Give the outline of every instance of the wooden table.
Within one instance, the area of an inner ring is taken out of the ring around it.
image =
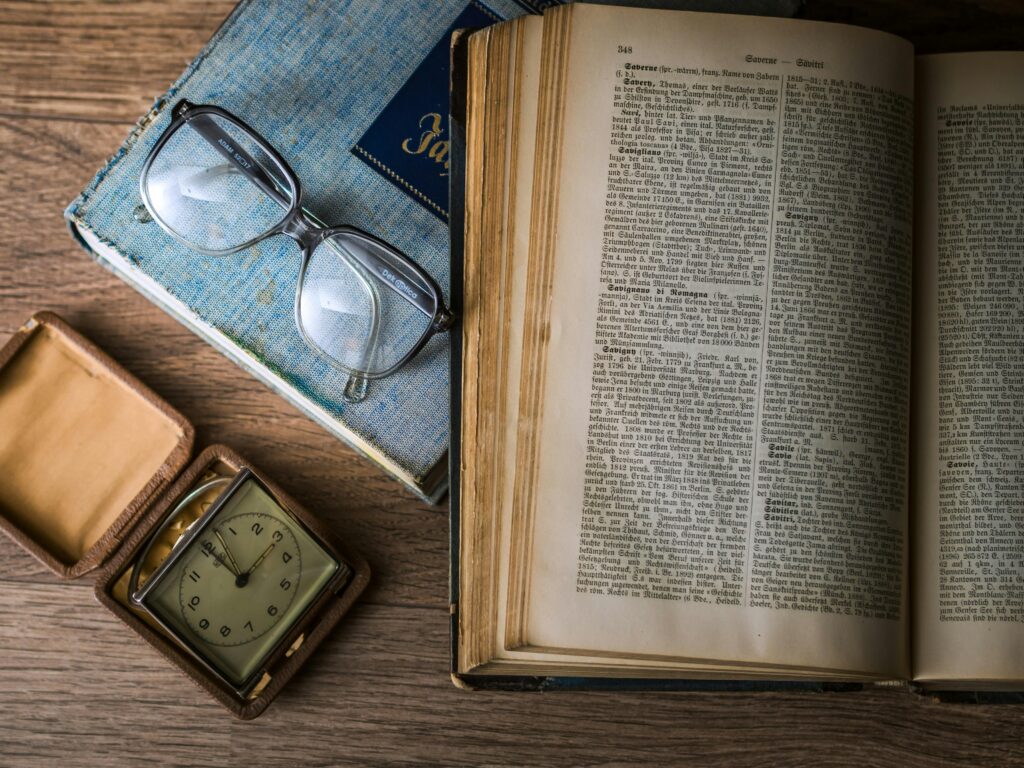
[[[231,0],[33,2],[0,0],[0,339],[13,332],[35,309],[56,309],[187,415],[198,428],[197,445],[225,442],[253,459],[307,507],[330,519],[372,562],[375,581],[356,609],[264,716],[251,723],[236,722],[94,601],[89,579],[63,584],[5,538],[0,536],[0,765],[95,766],[103,764],[310,765],[383,762],[579,764],[697,762],[716,765],[923,765],[1024,763],[1024,708],[941,704],[903,691],[870,691],[848,694],[500,694],[457,691],[448,678],[447,507],[427,507],[94,263],[70,240],[61,212],[121,142],[133,122],[186,66],[232,7]],[[921,52],[1024,46],[1024,5],[1017,0],[934,0],[919,9],[913,0],[811,0],[805,15],[888,29],[913,39]]]

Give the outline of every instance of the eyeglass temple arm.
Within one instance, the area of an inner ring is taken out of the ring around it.
[[[264,167],[241,148],[235,140],[218,126],[213,118],[208,115],[202,114],[187,119],[189,125],[219,153],[254,184],[283,208],[288,209],[291,205],[290,199],[280,190],[280,186]]]
[[[397,264],[387,264],[381,259],[358,248],[343,248],[335,241],[329,241],[334,252],[347,260],[351,264],[373,275],[393,292],[411,304],[424,315],[432,319],[436,316],[437,306],[432,296],[426,295],[424,291],[415,286],[419,281]]]

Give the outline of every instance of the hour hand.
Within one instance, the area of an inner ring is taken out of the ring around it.
[[[272,542],[255,561],[246,573],[246,577],[247,576],[252,573],[261,562],[262,562],[275,546],[276,542]]]
[[[230,549],[218,529],[214,529],[214,532],[230,562],[229,570],[237,577],[241,575],[241,571]]]

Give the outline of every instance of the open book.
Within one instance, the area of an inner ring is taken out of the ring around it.
[[[1024,686],[1024,53],[983,53],[917,57],[904,39],[866,29],[823,23],[575,4],[471,34],[466,47],[461,444],[456,599],[456,674],[849,681],[911,680],[934,688],[988,690]]]

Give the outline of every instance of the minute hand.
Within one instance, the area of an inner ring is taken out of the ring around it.
[[[266,557],[276,545],[276,542],[272,542],[262,553],[250,567],[246,572],[246,576],[250,575],[256,568]]]
[[[230,549],[218,529],[214,529],[214,532],[217,538],[220,542],[226,554],[230,561],[231,565],[230,569],[236,577],[240,575],[240,569]]]

